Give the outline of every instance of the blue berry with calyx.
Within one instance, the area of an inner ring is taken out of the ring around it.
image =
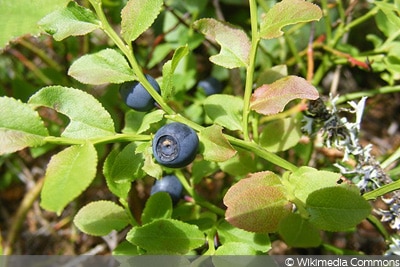
[[[160,128],[156,133],[153,140],[152,145],[153,154],[156,161],[161,165],[172,168],[181,168],[191,163],[196,156],[198,150],[199,142],[198,136],[194,130],[185,124],[176,122],[167,124]]]
[[[211,76],[207,78],[198,82],[198,88],[202,88],[206,96],[221,93],[223,88],[221,82],[215,78]]]
[[[144,112],[149,111],[155,107],[155,102],[153,98],[141,83],[137,81],[130,81],[123,83],[120,87],[120,94],[126,105],[135,110]],[[145,76],[154,89],[159,93],[161,92],[160,88],[156,80],[150,75],[146,74]]]
[[[155,181],[155,182],[151,189],[150,195],[152,195],[159,192],[165,192],[169,194],[171,198],[173,205],[176,205],[179,200],[180,200],[183,188],[183,187],[181,183],[177,177],[173,175],[167,175]]]

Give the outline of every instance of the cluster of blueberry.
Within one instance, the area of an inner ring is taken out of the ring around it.
[[[172,168],[180,168],[186,166],[192,162],[196,156],[199,144],[199,140],[195,131],[187,125],[178,122],[174,122],[165,125],[158,130],[153,138],[152,147],[154,158],[161,165]],[[155,106],[155,101],[142,84],[137,81],[129,81],[122,84],[120,88],[120,94],[126,105],[135,110],[143,112],[152,110]],[[174,204],[176,204],[180,198],[182,191],[182,185],[176,176],[172,175],[168,175],[156,181],[151,190],[151,195],[160,192],[167,192],[171,197]],[[222,85],[215,77],[210,77],[202,80],[198,84],[198,88],[202,88],[206,96],[218,93],[222,91]],[[159,85],[155,79],[151,76],[146,74],[146,78],[155,90],[159,93],[161,92]]]

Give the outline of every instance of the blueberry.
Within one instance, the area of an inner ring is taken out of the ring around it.
[[[199,144],[198,136],[194,130],[185,124],[174,122],[175,123],[166,124],[157,131],[154,137],[152,145],[153,155],[158,163],[164,166],[174,168],[180,168],[185,166],[192,162],[196,156]]]
[[[211,76],[203,80],[199,81],[198,86],[200,88],[202,88],[207,96],[220,93],[222,90],[222,85],[219,80]]]
[[[137,81],[130,81],[123,83],[120,87],[120,93],[122,98],[127,105],[131,108],[138,111],[148,111],[154,108],[155,102],[151,95],[147,91],[143,85]],[[145,74],[146,78],[156,91],[160,94],[160,88],[156,80],[152,76]]]
[[[177,202],[178,202],[181,197],[183,187],[179,180],[176,176],[172,175],[168,175],[163,177],[155,182],[151,189],[150,195],[152,195],[159,192],[165,192],[169,194],[172,200],[174,206]]]

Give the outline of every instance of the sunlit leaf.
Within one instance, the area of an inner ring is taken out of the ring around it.
[[[121,14],[122,21],[121,22],[121,34],[125,41],[129,43],[134,40],[151,26],[158,15],[161,11],[161,8],[163,4],[163,0],[129,0],[124,8],[122,9]]]
[[[90,142],[83,145],[75,145],[67,148],[52,157],[46,169],[45,179],[41,195],[41,206],[47,210],[56,212],[59,214],[71,201],[77,197],[88,187],[95,177],[97,164],[97,153],[94,147]]]
[[[270,39],[279,37],[283,35],[282,28],[286,26],[299,23],[312,21],[319,20],[322,16],[322,10],[316,5],[310,2],[302,0],[283,0],[272,7],[267,13],[263,19],[260,26],[260,34],[261,38]]]
[[[70,1],[68,6],[62,9],[57,10],[51,13],[39,21],[39,26],[43,28],[46,32],[52,35],[55,40],[59,41],[70,36],[75,36],[84,35],[91,32],[96,29],[100,27],[100,23],[95,16],[90,10],[78,5],[75,1]]]
[[[241,29],[226,22],[219,21],[211,18],[196,20],[193,25],[196,29],[203,33],[206,37],[216,41],[221,47],[219,54],[210,57],[211,61],[216,64],[228,68],[246,67],[249,63],[249,58],[251,43],[246,33]]]
[[[207,114],[213,122],[230,130],[242,130],[242,117],[243,101],[241,98],[230,95],[220,94],[216,94],[208,97],[204,102],[204,108]]]
[[[33,110],[30,106],[15,99],[7,97],[0,97],[0,155],[17,151],[27,147],[32,147],[42,145],[44,142],[44,138],[49,134],[37,112]]]
[[[302,99],[309,99],[314,100],[318,98],[319,96],[317,89],[304,79],[300,77],[294,76],[287,76],[289,77],[282,78],[271,84],[267,84],[263,85],[255,90],[251,98],[251,102],[250,107],[258,113],[266,115],[275,114],[281,112],[285,108],[286,104],[292,100],[299,98]]]
[[[329,187],[314,191],[314,192],[309,195],[306,201],[306,208],[310,215],[310,222],[322,230],[333,231],[343,231],[355,226],[368,216],[371,211],[371,206],[360,194],[348,189],[344,187],[337,186],[335,187]]]
[[[222,127],[217,125],[212,126],[208,127],[203,130],[199,133],[199,137],[201,142],[204,147],[203,155],[205,160],[211,161],[222,162],[228,160],[236,154],[236,151],[223,135],[222,132]]]
[[[149,254],[185,254],[191,250],[199,247],[203,245],[205,241],[204,235],[196,226],[185,223],[181,221],[170,219],[159,219],[139,227],[134,227],[128,233],[126,239],[133,244],[138,246],[143,249]]]
[[[98,137],[110,136],[115,134],[114,125],[113,121],[110,115],[103,107],[100,102],[91,95],[81,90],[59,86],[49,86],[42,89],[35,94],[30,98],[28,103],[37,106],[43,106],[55,109],[57,111],[69,117],[70,121],[68,125],[63,132],[62,136],[71,138],[84,139],[92,139]]]
[[[0,50],[4,48],[9,42],[20,36],[27,34],[37,35],[43,31],[37,25],[38,21],[48,14],[56,10],[65,6],[70,0],[20,0],[16,1],[0,0],[0,22]]]
[[[79,211],[74,218],[74,224],[84,233],[96,236],[103,236],[109,234],[113,230],[120,230],[127,226],[129,222],[129,218],[127,214],[123,208],[115,203],[110,201],[96,201],[88,204],[79,210]]]
[[[259,233],[268,233],[277,231],[280,220],[290,213],[292,205],[287,199],[286,193],[285,189],[280,182],[280,178],[275,174],[268,171],[252,174],[248,178],[242,179],[228,190],[224,198],[224,203],[227,207],[225,217],[228,222],[237,227],[249,231]]]
[[[134,74],[127,61],[120,53],[113,49],[105,49],[93,54],[88,54],[81,57],[72,63],[68,71],[68,74],[80,82],[87,84],[98,85],[108,83],[122,83],[126,81],[134,80],[135,78]]]

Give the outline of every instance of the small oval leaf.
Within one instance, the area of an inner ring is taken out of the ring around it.
[[[227,207],[225,217],[228,222],[237,227],[248,231],[260,233],[269,233],[277,231],[280,220],[288,215],[291,211],[292,205],[287,199],[285,189],[280,182],[280,178],[275,174],[266,170],[265,172],[256,173],[251,175],[247,178],[241,180],[230,188],[227,192],[224,198],[224,203]]]
[[[99,85],[109,83],[114,83],[118,84],[135,79],[134,73],[125,58],[118,52],[116,50],[107,48],[96,53],[84,55],[72,63],[67,74],[84,84]]]
[[[171,197],[165,192],[160,191],[160,192],[150,196],[146,203],[144,210],[143,210],[141,219],[143,224],[151,223],[153,221],[157,219],[170,219],[172,214],[172,207],[173,209]]]
[[[306,201],[306,208],[310,215],[310,222],[322,230],[333,231],[343,231],[355,226],[368,216],[370,214],[371,208],[370,204],[358,193],[345,187],[338,186],[336,187],[329,187],[314,191],[314,192],[309,195]]]
[[[241,98],[230,95],[219,94],[208,96],[204,102],[204,108],[206,113],[215,123],[228,129],[233,131],[238,130],[242,130],[242,117],[243,101]]]
[[[193,26],[209,38],[215,41],[222,46],[219,54],[210,57],[211,61],[216,64],[230,69],[240,67],[246,67],[249,63],[249,59],[251,43],[246,33],[238,27],[225,22],[210,18],[201,19],[194,22]]]
[[[65,8],[57,10],[51,13],[39,21],[38,25],[44,29],[47,32],[52,35],[55,40],[60,41],[70,36],[75,36],[84,35],[91,32],[96,29],[100,27],[100,23],[97,19],[95,15],[90,10],[78,5],[76,2],[72,1]]]
[[[56,212],[59,214],[71,201],[77,197],[88,187],[95,177],[97,164],[97,151],[91,143],[86,143],[83,145],[77,145],[69,147],[60,152],[52,157],[47,167],[45,177],[43,188],[41,194],[41,206],[47,210]]]
[[[33,110],[30,106],[15,99],[7,97],[0,97],[0,155],[17,151],[29,146],[30,147],[38,146],[44,144],[44,137],[48,136],[48,132],[37,112]]]
[[[261,38],[270,39],[279,37],[283,35],[282,28],[288,25],[318,20],[322,17],[322,10],[316,5],[312,3],[302,0],[284,0],[274,5],[269,11],[268,11],[260,25],[260,34]]]
[[[284,151],[296,145],[299,141],[302,135],[300,122],[298,121],[296,117],[287,117],[289,118],[279,119],[275,120],[269,123],[264,127],[260,136],[259,142],[262,147],[271,152],[275,152]]]
[[[126,239],[133,244],[138,246],[143,249],[149,254],[185,254],[191,250],[204,245],[205,239],[204,234],[199,230],[197,226],[185,223],[181,221],[170,219],[159,219],[139,227],[134,227],[128,233]]]
[[[78,229],[87,234],[95,236],[103,236],[109,234],[113,230],[120,230],[127,226],[129,222],[129,218],[128,216],[122,207],[110,201],[96,201],[88,204],[79,210],[74,219],[74,223],[78,228]]]
[[[298,214],[293,213],[282,219],[279,226],[279,233],[283,239],[286,244],[293,247],[300,247],[304,248],[309,247],[316,247],[320,245],[322,241],[320,234],[320,230],[318,229],[312,224],[307,220],[303,218]]]
[[[309,99],[314,100],[318,98],[319,96],[318,90],[303,78],[295,76],[287,76],[289,77],[282,78],[270,84],[265,84],[255,90],[252,96],[250,105],[251,109],[261,114],[268,115],[275,114],[281,112],[285,108],[286,104],[292,100],[299,98],[302,99]]]
[[[163,4],[163,0],[143,0],[137,1],[133,0],[129,0],[124,8],[122,9],[121,14],[122,21],[121,22],[121,34],[125,41],[129,43],[134,40],[151,26],[157,17],[161,10]]]
[[[43,106],[55,109],[57,111],[69,117],[70,122],[61,135],[65,137],[81,139],[92,139],[98,137],[110,136],[115,134],[114,124],[110,115],[103,107],[100,102],[91,95],[81,90],[59,86],[49,86],[42,89],[35,94],[30,98],[28,103],[37,106]]]
[[[223,135],[222,130],[222,126],[215,125],[205,128],[199,133],[199,137],[201,142],[204,147],[204,151],[202,154],[205,160],[218,162],[222,162],[227,160],[233,157],[237,152],[232,146],[226,139]]]

